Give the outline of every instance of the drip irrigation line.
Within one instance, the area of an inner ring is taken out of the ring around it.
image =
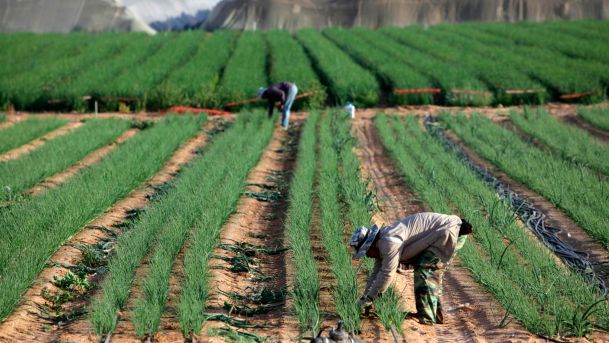
[[[576,250],[574,247],[560,239],[558,235],[561,229],[547,224],[545,214],[522,196],[512,190],[494,176],[486,169],[473,162],[458,145],[449,138],[441,127],[437,125],[437,120],[431,116],[427,116],[425,120],[425,124],[431,134],[438,138],[445,147],[456,154],[468,167],[482,178],[484,182],[490,185],[500,197],[508,202],[516,214],[539,239],[571,269],[583,275],[586,281],[590,284],[598,286],[605,297],[609,292],[609,290],[603,279],[596,274],[593,268],[593,264],[589,259],[589,254],[585,252]]]

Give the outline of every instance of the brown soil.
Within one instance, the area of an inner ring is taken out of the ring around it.
[[[444,292],[442,300],[445,311],[445,324],[432,326],[421,325],[412,320],[403,321],[404,341],[501,341],[519,342],[540,340],[532,335],[514,322],[503,328],[498,327],[505,311],[473,278],[470,272],[463,266],[457,258],[446,272],[444,279]],[[354,128],[355,134],[362,144],[358,152],[364,169],[371,178],[377,189],[383,211],[383,222],[387,223],[413,213],[428,210],[401,179],[397,170],[384,150],[380,139],[369,118],[363,118],[356,121]],[[396,289],[402,294],[406,310],[414,311],[414,297],[412,293],[412,272],[407,272],[405,276],[398,276]],[[390,339],[386,336],[379,339],[385,340]]]
[[[526,198],[529,202],[546,215],[546,224],[560,229],[558,235],[560,239],[577,249],[577,250],[587,252],[590,260],[593,264],[594,271],[609,285],[609,254],[603,246],[592,238],[574,221],[565,213],[543,197],[514,180],[491,163],[482,158],[460,140],[458,136],[451,132],[448,132],[449,137],[453,142],[457,143],[462,150],[473,162],[489,171],[499,180],[513,191]]]
[[[0,123],[0,129],[2,129],[10,127],[17,123],[17,121],[11,120],[7,120],[5,121]]]
[[[205,145],[207,136],[201,133],[187,142],[175,152],[162,169],[140,187],[131,192],[127,197],[117,202],[102,215],[91,222],[82,230],[56,251],[49,261],[71,266],[78,264],[82,257],[81,250],[75,248],[81,245],[93,245],[104,240],[110,236],[96,227],[104,227],[120,235],[121,230],[112,226],[125,223],[130,210],[143,208],[148,204],[150,195],[154,194],[155,188],[173,179],[180,168],[195,157],[195,152]],[[60,266],[47,266],[41,273],[24,295],[19,306],[15,310],[5,321],[0,324],[0,341],[13,342],[47,342],[56,340],[81,342],[85,341],[96,342],[97,338],[87,319],[83,318],[62,327],[54,326],[31,313],[37,311],[35,305],[45,303],[40,294],[44,286],[54,291],[55,287],[51,283],[54,277],[64,276],[68,270]],[[85,306],[87,301],[75,301],[65,307],[74,308]],[[99,285],[101,279],[99,275],[93,275],[89,282],[94,285]],[[210,121],[206,126],[210,126],[214,121]]]
[[[24,154],[28,153],[44,144],[47,141],[54,138],[65,135],[84,124],[81,122],[71,122],[61,127],[52,131],[41,137],[32,141],[31,142],[0,155],[0,161],[6,161],[15,159]]]
[[[231,244],[242,242],[264,247],[271,250],[286,246],[287,242],[283,230],[283,224],[288,205],[287,192],[289,185],[289,176],[295,161],[295,147],[291,143],[286,132],[279,127],[274,133],[271,141],[258,164],[249,175],[247,191],[258,192],[269,191],[259,185],[268,185],[272,191],[280,192],[281,196],[278,200],[262,201],[245,195],[241,197],[236,210],[225,225],[220,234],[220,243]],[[299,334],[297,320],[291,315],[289,301],[282,301],[275,304],[259,305],[251,301],[235,301],[220,292],[248,295],[264,287],[277,291],[286,288],[292,272],[287,269],[290,264],[289,252],[285,251],[278,254],[271,255],[259,252],[254,256],[255,264],[250,272],[232,272],[225,269],[232,267],[229,262],[216,258],[212,260],[210,286],[211,292],[207,307],[209,313],[230,315],[223,307],[225,301],[240,306],[244,305],[254,308],[261,306],[271,306],[269,312],[251,316],[231,315],[232,317],[246,320],[250,323],[258,325],[271,325],[271,328],[260,328],[246,329],[235,327],[233,329],[270,337],[271,342],[294,341]],[[223,322],[207,321],[202,331],[200,340],[207,342],[223,342],[222,338],[209,336],[209,329],[216,327],[227,327]],[[236,253],[217,247],[213,252],[213,256],[236,257]],[[256,282],[255,277],[271,277],[271,281]]]
[[[322,318],[320,325],[320,329],[326,326],[336,326],[338,318],[333,298],[333,289],[336,284],[336,280],[334,276],[328,254],[325,246],[321,229],[321,210],[319,204],[319,198],[316,191],[313,199],[312,218],[310,229],[310,240],[314,258],[320,282],[320,301],[319,305]],[[313,186],[317,189],[318,185],[317,183]],[[305,333],[309,335],[312,333]]]
[[[112,143],[88,154],[84,159],[76,163],[65,170],[49,177],[42,181],[25,192],[26,193],[35,196],[42,193],[48,189],[56,187],[61,184],[81,170],[95,164],[111,152],[118,146],[137,134],[138,129],[129,129],[120,136]]]

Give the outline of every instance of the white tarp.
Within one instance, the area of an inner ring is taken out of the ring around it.
[[[293,30],[305,27],[322,28],[332,26],[350,27],[355,26],[375,27],[391,25],[400,26],[416,24],[435,24],[445,22],[484,21],[509,21],[526,20],[537,21],[559,19],[606,19],[609,15],[609,0],[222,0],[212,11],[205,25],[207,29],[229,28],[244,29],[265,29],[280,28]]]
[[[128,7],[131,11],[135,13],[146,22],[149,23],[157,21],[162,21],[185,14],[193,15],[202,10],[210,9],[220,0],[123,0],[124,5]]]
[[[83,31],[91,32],[110,31],[135,31],[155,34],[154,30],[134,13],[117,0],[0,0],[0,31],[7,32],[60,32]]]

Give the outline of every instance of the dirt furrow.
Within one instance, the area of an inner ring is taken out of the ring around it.
[[[57,129],[50,132],[45,135],[30,142],[24,145],[9,151],[5,153],[0,155],[0,161],[7,161],[16,159],[20,156],[30,152],[44,144],[47,141],[57,137],[65,135],[78,128],[84,124],[80,122],[71,122]]]
[[[70,341],[97,341],[94,331],[86,317],[79,319],[62,327],[56,326],[49,322],[38,317],[36,305],[45,303],[41,295],[42,288],[46,287],[52,290],[56,289],[52,284],[53,278],[65,275],[68,270],[65,266],[75,266],[84,258],[80,246],[93,246],[121,233],[121,229],[114,227],[128,222],[128,217],[133,210],[144,208],[149,202],[149,197],[156,192],[156,188],[173,179],[180,168],[195,157],[195,153],[205,145],[207,138],[206,134],[200,133],[180,147],[166,163],[163,168],[143,185],[130,193],[123,199],[117,202],[103,214],[91,222],[81,231],[70,239],[49,259],[49,263],[22,297],[20,305],[16,309],[0,326],[0,339],[8,342],[21,341],[54,341],[58,339]],[[83,308],[87,301],[74,301],[65,305],[67,309]],[[96,285],[101,282],[100,276],[96,274],[89,279],[91,284]],[[207,129],[212,126],[211,122],[206,125]]]
[[[445,342],[464,341],[526,341],[536,339],[513,322],[502,328],[497,327],[502,317],[501,306],[476,283],[467,269],[462,266],[457,258],[447,270],[444,278],[442,302],[445,313],[445,324],[432,326],[421,325],[411,320],[404,321],[403,328],[405,341]],[[382,219],[387,223],[413,213],[429,210],[427,206],[423,204],[401,179],[398,171],[385,151],[371,120],[363,119],[356,122],[354,126],[355,134],[362,144],[358,152],[364,169],[368,174],[376,187],[383,212]],[[401,293],[406,310],[415,311],[412,281],[412,272],[408,271],[405,275],[398,276],[397,291]]]
[[[313,257],[315,261],[320,282],[320,310],[322,317],[322,321],[319,327],[330,326],[336,326],[338,318],[336,314],[336,309],[333,297],[333,293],[336,282],[327,250],[323,240],[323,234],[321,230],[321,211],[318,196],[313,196],[312,218],[310,228],[310,236],[311,246],[313,253]],[[318,185],[316,181],[314,188],[317,189]]]
[[[61,184],[81,170],[90,166],[100,161],[105,156],[111,152],[118,146],[137,134],[139,130],[135,128],[133,128],[126,131],[113,142],[110,144],[94,151],[89,154],[82,160],[74,164],[65,170],[49,177],[43,180],[25,192],[33,196],[36,196],[42,193],[48,189],[56,187]]]
[[[5,121],[0,123],[0,129],[4,129],[12,126],[16,124],[19,121],[12,120],[8,120],[8,119]]]
[[[206,309],[210,314],[226,315],[234,319],[244,320],[260,327],[246,328],[217,321],[207,321],[201,333],[200,340],[207,342],[223,342],[224,340],[209,333],[211,329],[226,328],[270,337],[271,342],[293,341],[299,334],[297,321],[291,314],[288,301],[285,297],[288,278],[289,252],[282,249],[287,243],[283,228],[285,217],[289,203],[287,196],[291,174],[295,161],[297,140],[278,127],[274,132],[272,139],[257,165],[251,172],[247,180],[248,186],[235,211],[223,228],[220,235],[220,244],[213,252],[214,257],[211,262],[210,297]],[[290,135],[297,135],[290,130]]]

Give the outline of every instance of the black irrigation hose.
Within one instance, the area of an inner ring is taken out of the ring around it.
[[[561,240],[558,236],[559,228],[550,226],[545,223],[545,214],[523,197],[513,191],[494,176],[487,170],[473,162],[464,152],[460,147],[449,138],[441,127],[437,125],[435,118],[428,116],[425,120],[426,126],[431,134],[440,140],[441,143],[449,150],[454,152],[467,166],[481,177],[483,181],[492,186],[497,194],[503,199],[507,200],[516,214],[543,243],[553,252],[571,269],[581,274],[589,284],[597,285],[606,297],[609,291],[602,278],[595,273],[589,258],[589,254],[585,252],[577,250],[569,244]]]

